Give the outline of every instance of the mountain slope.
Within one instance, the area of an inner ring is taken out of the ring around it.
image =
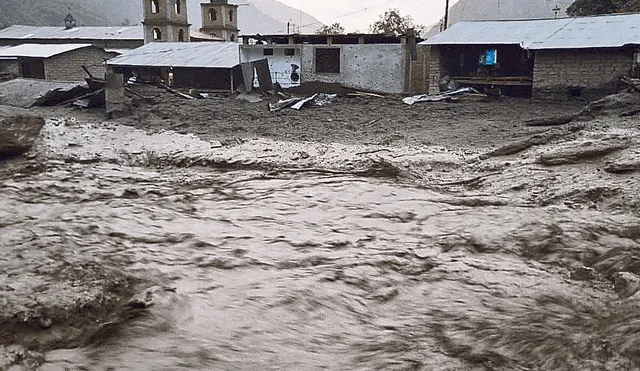
[[[108,25],[120,25],[124,23],[137,24],[143,20],[142,9],[142,2],[138,0],[48,0],[44,7],[42,0],[2,0],[2,8],[0,15],[0,26],[7,26],[15,24],[50,26],[63,26],[63,19],[69,10],[77,19],[79,25],[93,26]],[[241,5],[239,9],[239,27],[242,33],[248,34],[263,33],[282,33],[286,32],[288,20],[297,25],[313,24],[300,30],[302,32],[313,32],[322,25],[318,20],[308,14],[285,5],[275,0],[232,0],[231,2]],[[189,20],[197,30],[201,25],[200,3],[206,0],[188,0],[188,10]]]
[[[566,17],[566,10],[568,6],[572,4],[575,0],[460,0],[450,8],[450,15],[449,26],[461,21],[482,20],[532,19],[545,18],[554,18],[554,13],[553,9],[557,6],[560,10],[557,12],[558,17]],[[433,27],[427,34],[427,37],[439,31],[440,24]]]

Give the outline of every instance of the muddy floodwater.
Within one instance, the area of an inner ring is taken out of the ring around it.
[[[506,141],[486,147],[375,143],[371,144],[300,142],[248,137],[231,145],[173,132],[154,133],[117,123],[82,123],[69,119],[48,119],[39,142],[29,157],[0,163],[0,370],[636,370],[640,369],[640,190],[636,169],[640,167],[640,134],[631,122],[619,127],[606,120],[537,132],[519,146]]]

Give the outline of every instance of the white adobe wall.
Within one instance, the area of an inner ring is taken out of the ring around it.
[[[363,89],[388,93],[403,93],[405,89],[407,57],[406,52],[406,45],[400,44],[352,44],[348,45],[303,45],[302,62],[302,70],[303,82],[310,81],[317,81],[331,83],[340,83],[346,86]],[[315,48],[341,48],[341,64],[340,73],[315,73]]]

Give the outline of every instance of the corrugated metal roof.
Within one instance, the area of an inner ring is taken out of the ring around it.
[[[622,14],[620,15],[598,16],[593,17],[573,18],[572,22],[555,33],[541,43],[535,43],[529,48],[533,50],[544,49],[598,48],[613,47],[620,47],[631,44],[640,44],[640,14]]]
[[[143,26],[98,27],[76,27],[69,29],[62,27],[45,27],[33,26],[15,25],[4,29],[0,30],[0,39],[9,39],[13,40],[26,39],[68,39],[91,40],[144,40]]]
[[[423,45],[445,45],[496,44],[504,44],[519,45],[526,48],[533,43],[543,41],[550,37],[554,32],[571,22],[571,18],[565,18],[561,19],[535,20],[499,21],[488,21],[460,22],[455,24],[446,30],[421,43]]]
[[[164,42],[153,42],[136,49],[121,56],[112,59],[107,62],[109,66],[141,66],[164,67],[190,67],[231,68],[240,64],[240,55],[239,48],[240,44],[231,42],[166,43]]]
[[[601,16],[537,20],[497,21],[485,21],[461,22],[454,25],[445,31],[421,43],[423,45],[458,45],[487,44],[515,44],[527,49],[537,50],[544,49],[620,47],[630,44],[640,44],[640,14],[622,14]]]
[[[3,49],[0,49],[0,57],[19,57],[42,58],[49,58],[56,55],[62,54],[67,52],[92,46],[92,44],[21,44],[23,45],[14,46]]]

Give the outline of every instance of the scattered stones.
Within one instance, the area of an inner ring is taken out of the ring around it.
[[[45,122],[43,117],[35,116],[27,112],[11,113],[17,109],[8,110],[10,109],[0,107],[0,158],[20,155],[28,151],[33,145],[40,132],[43,127]]]
[[[592,280],[596,277],[596,273],[594,269],[592,268],[583,266],[575,269],[571,272],[571,276],[570,274],[571,279],[579,281],[588,281]]]
[[[622,298],[627,298],[632,296],[637,293],[640,289],[640,277],[632,273],[628,272],[619,272],[614,275],[614,285],[616,293]]]

